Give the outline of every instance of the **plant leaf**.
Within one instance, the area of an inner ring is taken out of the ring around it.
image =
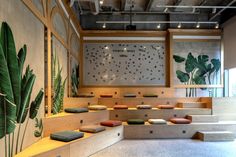
[[[180,82],[184,83],[189,81],[190,78],[188,73],[185,73],[179,70],[176,71],[177,77],[180,81]]]
[[[185,63],[185,71],[188,73],[192,72],[194,69],[195,68],[195,64],[194,63],[196,62],[196,58],[194,58],[194,57],[190,52],[187,57],[187,59]]]
[[[186,59],[182,57],[177,55],[173,55],[173,57],[175,61],[175,62],[180,63],[184,62],[185,60]]]
[[[43,89],[41,89],[37,95],[34,101],[31,102],[30,109],[29,117],[32,119],[34,119],[36,117],[41,103],[44,95]]]
[[[22,77],[22,76],[24,64],[26,57],[27,48],[25,44],[20,50],[18,54],[18,62],[20,73],[19,71],[20,74],[21,79]]]
[[[220,60],[218,59],[212,59],[211,62],[212,63],[215,70],[217,72],[220,70],[221,64]]]

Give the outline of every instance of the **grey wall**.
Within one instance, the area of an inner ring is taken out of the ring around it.
[[[225,67],[225,69],[234,68],[236,68],[236,16],[235,16],[224,24],[223,30],[223,34],[224,52],[224,57],[225,63],[224,61]]]

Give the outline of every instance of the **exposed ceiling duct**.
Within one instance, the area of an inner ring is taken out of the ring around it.
[[[86,3],[84,4],[88,5],[92,14],[97,15],[99,12],[99,6],[100,8],[99,4],[99,0],[71,0],[70,3],[71,8],[73,6],[75,2],[77,2],[81,4]]]

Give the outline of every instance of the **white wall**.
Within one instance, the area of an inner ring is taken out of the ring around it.
[[[223,34],[224,52],[224,63],[225,69],[234,68],[236,68],[236,16],[235,16],[225,23],[223,27]]]

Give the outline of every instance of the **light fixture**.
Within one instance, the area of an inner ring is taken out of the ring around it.
[[[219,23],[216,23],[215,28],[216,29],[220,28],[219,27]]]
[[[160,29],[161,28],[161,24],[158,24],[157,27],[157,29]]]
[[[180,22],[177,26],[177,28],[181,28],[181,24]]]
[[[125,47],[124,50],[125,51],[128,49]]]
[[[102,27],[103,28],[105,29],[106,27],[106,23],[104,23]]]
[[[168,12],[168,8],[165,8],[164,11],[166,14]]]
[[[196,24],[196,28],[200,28],[200,24],[199,22]]]
[[[100,5],[103,5],[104,1],[105,0],[101,0],[99,1]]]
[[[213,8],[212,10],[212,14],[215,14],[216,12],[216,8]]]
[[[107,46],[105,46],[105,49],[108,50],[110,48]]]

